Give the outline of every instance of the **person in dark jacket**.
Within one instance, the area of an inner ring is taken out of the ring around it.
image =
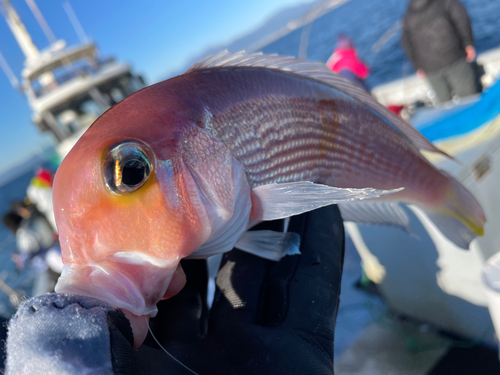
[[[408,57],[417,70],[417,75],[422,78],[426,77],[434,89],[440,102],[450,101],[453,94],[463,97],[475,94],[481,91],[471,63],[475,60],[476,54],[473,44],[473,38],[471,24],[465,7],[457,0],[411,0],[404,21],[402,43]]]

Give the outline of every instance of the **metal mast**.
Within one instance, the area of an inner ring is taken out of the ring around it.
[[[30,35],[26,29],[19,16],[13,7],[9,0],[2,0],[3,6],[2,12],[3,12],[7,23],[26,58],[26,62],[25,67],[40,59],[40,51],[33,42]],[[40,83],[44,86],[48,86],[55,83],[55,76],[50,72],[42,74],[39,78]]]
[[[17,41],[27,60],[35,60],[40,57],[40,52],[32,40],[31,37],[9,0],[2,0],[4,7],[4,13],[6,21],[13,34]]]

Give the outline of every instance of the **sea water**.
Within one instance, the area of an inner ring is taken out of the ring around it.
[[[406,58],[400,43],[401,35],[401,29],[377,52],[372,52],[372,47],[398,20],[402,20],[408,6],[409,1],[401,0],[352,0],[347,3],[319,18],[313,22],[309,38],[307,58],[313,60],[326,62],[332,53],[339,33],[343,33],[352,38],[360,56],[371,68],[371,74],[366,83],[371,87],[413,74],[413,68]],[[500,0],[460,0],[466,7],[471,20],[476,50],[480,53],[500,46]],[[275,53],[298,57],[299,48],[303,29],[300,28],[263,48],[262,53]]]

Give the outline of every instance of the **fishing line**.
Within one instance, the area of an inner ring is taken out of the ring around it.
[[[153,333],[150,327],[148,319],[145,317],[146,322],[148,327],[149,332],[152,336],[155,341],[164,352],[169,356],[176,362],[184,368],[190,372],[195,375],[200,375],[194,371],[177,359],[164,348],[157,339]]]

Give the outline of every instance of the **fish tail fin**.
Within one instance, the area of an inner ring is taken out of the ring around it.
[[[446,172],[441,171],[449,178],[450,184],[446,192],[446,196],[442,204],[437,207],[434,211],[437,213],[449,216],[457,220],[475,234],[481,236],[484,234],[484,226],[486,219],[484,212],[481,206],[474,196],[457,180]]]
[[[462,184],[453,177],[442,171],[448,178],[449,184],[444,197],[439,205],[425,208],[421,206],[429,219],[443,236],[460,248],[469,249],[470,242],[479,235],[483,235],[486,218],[480,205],[474,197]],[[353,221],[358,223],[391,226],[405,230],[411,235],[410,217],[399,203],[387,201],[368,200],[359,202],[343,202],[338,205],[345,221]]]

